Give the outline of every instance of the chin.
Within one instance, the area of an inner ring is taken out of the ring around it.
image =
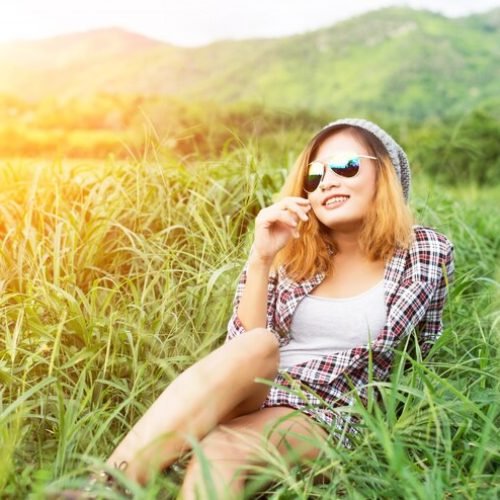
[[[333,218],[329,219],[324,219],[320,221],[322,225],[332,230],[343,231],[357,231],[361,229],[362,225],[362,219],[354,219],[350,218],[342,219],[344,218],[339,218],[335,220]]]

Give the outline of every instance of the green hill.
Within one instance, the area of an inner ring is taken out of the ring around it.
[[[498,97],[498,82],[500,78],[500,8],[478,15],[453,19],[431,12],[406,8],[386,8],[358,16],[324,29],[290,37],[219,42],[196,48],[180,48],[119,30],[102,30],[32,43],[0,45],[0,92],[19,95],[26,99],[38,99],[50,96],[66,98],[104,92],[124,94],[171,95],[190,100],[213,101],[217,103],[255,102],[267,107],[292,110],[303,109],[332,114],[398,114],[417,120],[434,116],[442,117],[460,113]]]

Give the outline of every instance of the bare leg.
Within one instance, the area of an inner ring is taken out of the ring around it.
[[[259,408],[267,396],[269,389],[265,384],[258,384],[254,381],[257,376],[273,380],[277,372],[279,355],[278,342],[270,332],[264,329],[254,329],[223,345],[196,363],[181,374],[171,383],[129,432],[117,447],[107,461],[111,465],[119,464],[124,461],[128,463],[125,473],[132,479],[144,484],[154,472],[170,464],[180,455],[189,449],[186,434],[200,440],[220,422],[225,419],[253,411]]]
[[[285,407],[271,407],[238,417],[225,424],[219,425],[204,438],[201,443],[202,450],[210,465],[210,470],[216,493],[216,497],[222,500],[239,498],[243,491],[245,482],[245,466],[266,462],[265,457],[258,455],[262,448],[267,429],[276,426],[267,440],[266,447],[284,456],[290,463],[305,459],[313,460],[320,452],[320,448],[328,434],[310,418],[302,414],[289,415],[296,410]],[[188,465],[181,491],[181,500],[202,500],[207,498],[206,486],[203,482],[198,459],[194,456]],[[291,417],[279,423],[287,414]]]

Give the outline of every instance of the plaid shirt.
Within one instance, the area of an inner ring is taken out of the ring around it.
[[[442,331],[442,313],[447,294],[447,288],[454,272],[453,245],[445,236],[427,227],[414,225],[414,240],[409,250],[397,249],[385,266],[384,279],[384,292],[386,307],[386,323],[369,346],[360,346],[326,355],[320,359],[315,359],[301,363],[278,373],[267,398],[261,407],[278,406],[287,406],[301,410],[305,413],[330,425],[339,417],[331,409],[336,406],[351,405],[354,400],[352,392],[353,387],[363,403],[367,402],[367,385],[370,380],[385,380],[390,373],[395,347],[415,329],[422,355],[426,355]],[[267,327],[278,339],[281,347],[288,343],[290,326],[294,312],[301,300],[323,281],[325,275],[319,272],[310,279],[295,283],[281,268],[270,275],[268,286],[267,311]],[[240,277],[234,301],[234,311],[228,325],[226,342],[246,331],[237,315],[237,310],[246,281],[247,263]],[[305,389],[300,396],[293,390],[301,387]]]

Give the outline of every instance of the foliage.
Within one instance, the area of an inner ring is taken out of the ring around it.
[[[208,102],[189,103],[183,100],[165,97],[117,96],[102,94],[89,99],[73,99],[65,103],[50,99],[31,104],[18,98],[4,96],[0,101],[0,157],[59,158],[127,158],[132,155],[139,160],[152,152],[184,162],[200,157],[215,160],[227,152],[233,152],[256,139],[265,147],[290,147],[292,153],[321,127],[339,116],[305,111],[289,111],[267,109],[263,106],[240,103],[224,107]],[[451,183],[474,182],[482,186],[499,181],[500,101],[493,99],[483,105],[473,108],[466,113],[441,120],[414,121],[401,119],[397,115],[386,116],[375,113],[365,117],[379,123],[401,140],[407,150],[415,172],[423,171],[441,181]]]
[[[34,158],[107,158],[111,155],[116,158],[128,158],[131,154],[142,158],[151,148],[185,159],[190,156],[202,155],[214,158],[227,149],[239,149],[242,142],[257,136],[261,138],[278,136],[286,130],[309,132],[326,122],[327,117],[303,111],[292,112],[267,110],[263,106],[240,103],[225,107],[209,102],[190,103],[171,97],[161,97],[147,98],[143,96],[99,94],[92,97],[68,100],[46,99],[36,102],[28,102],[13,96],[0,96],[0,157],[9,158],[23,157]]]
[[[447,120],[443,123],[438,125],[423,126],[416,129],[411,140],[413,144],[412,156],[425,172],[442,181],[453,184],[476,183],[480,185],[494,185],[500,181],[500,101],[492,101],[490,105],[475,109],[456,120]]]

